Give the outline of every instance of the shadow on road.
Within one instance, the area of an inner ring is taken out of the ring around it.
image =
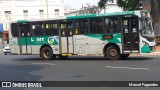
[[[4,64],[0,64],[0,69],[1,73],[0,77],[0,81],[5,81],[3,82],[8,81],[8,82],[15,81],[38,81],[43,77],[41,76],[37,75],[33,75],[30,73],[38,70],[39,70],[43,68],[42,66],[26,65],[12,65]],[[26,88],[6,88],[4,89],[4,87],[2,90],[22,90]],[[1,88],[0,89],[1,90]]]
[[[76,60],[87,61],[85,60],[90,61],[96,61],[100,60],[105,61],[103,60],[110,61],[120,61],[118,60],[110,60],[102,56],[69,56],[71,57],[64,58],[60,58],[56,57],[56,58],[52,60]],[[134,57],[133,56],[129,57],[125,59],[119,59],[122,61],[131,61],[134,60],[132,61],[146,60],[151,60],[155,58],[151,57],[139,56]],[[32,57],[29,56],[27,57],[14,58],[13,60],[17,60],[20,61],[18,60],[25,61],[41,61],[39,60],[43,61],[47,61],[48,60],[43,60],[42,58],[35,56],[36,57],[32,56]],[[48,61],[50,61],[49,59]]]

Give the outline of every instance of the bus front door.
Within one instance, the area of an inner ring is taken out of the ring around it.
[[[122,37],[123,41],[122,39],[123,51],[123,53],[130,53],[139,52],[139,36],[138,32],[139,34],[138,29],[138,23],[139,25],[138,21],[138,17],[126,17],[122,18],[122,34],[123,32]]]
[[[30,30],[30,25],[28,24],[21,24],[23,25],[19,25],[20,35],[19,43],[20,47],[20,53],[23,54],[31,54],[31,43]]]
[[[60,22],[60,27],[61,31],[60,29],[61,33],[61,40],[60,38],[61,42],[60,40],[61,44],[61,53],[64,54],[72,54],[73,52],[73,22],[62,22],[61,24]]]

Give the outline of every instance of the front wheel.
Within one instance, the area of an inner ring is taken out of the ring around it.
[[[41,51],[41,55],[44,60],[50,60],[54,58],[53,52],[51,48],[49,47],[43,47]]]
[[[108,59],[112,60],[116,60],[120,59],[120,52],[118,48],[119,47],[113,46],[109,46],[106,50],[106,55]]]
[[[121,54],[121,58],[123,59],[127,58],[130,54]]]

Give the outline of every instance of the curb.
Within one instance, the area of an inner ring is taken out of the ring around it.
[[[154,52],[150,53],[145,53],[139,54],[141,53],[135,54],[131,54],[131,56],[148,56],[146,55],[153,56],[160,55],[160,52]]]

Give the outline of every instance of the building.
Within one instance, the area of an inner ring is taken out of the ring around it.
[[[81,6],[83,7],[78,10],[72,12],[68,12],[64,14],[67,16],[73,15],[84,14],[97,14],[102,13],[100,14],[106,13],[121,12],[123,11],[123,9],[117,6],[119,5],[116,4],[117,0],[113,0],[113,2],[110,2],[106,3],[105,9],[101,9],[97,7],[99,6],[91,5],[88,3],[84,6],[84,5]]]
[[[0,36],[4,36],[2,37],[0,37],[1,38],[8,41],[8,36],[9,22],[12,21],[21,20],[26,19],[24,20],[39,19],[52,18],[59,17],[63,17],[64,15],[64,0],[0,0],[0,29],[4,28],[2,29],[4,30],[0,30],[0,34],[4,34]],[[0,42],[1,44],[1,39]],[[2,25],[3,23],[3,27]]]
[[[64,13],[69,13],[71,12],[78,11],[70,6],[66,6],[68,5],[64,6]]]
[[[100,13],[109,13],[118,12],[122,12],[124,10],[121,8],[116,4],[117,0],[113,0],[112,2],[108,2],[105,7],[105,9],[102,9]]]

